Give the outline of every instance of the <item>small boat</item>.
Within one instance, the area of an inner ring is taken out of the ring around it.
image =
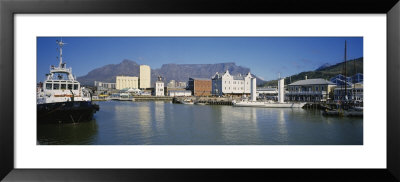
[[[60,49],[59,63],[58,67],[54,66],[50,66],[50,73],[46,74],[46,78],[42,86],[38,89],[37,96],[37,123],[73,123],[92,120],[94,113],[99,110],[99,105],[92,103],[91,95],[90,91],[81,86],[80,84],[72,74],[72,69],[66,67],[66,63],[62,63],[62,49],[65,43],[61,41],[56,41]]]
[[[344,117],[342,116],[347,117],[363,117],[363,111],[352,110],[348,110],[338,109],[340,110],[334,109],[336,110],[326,110],[321,113],[325,116],[335,116]]]
[[[182,100],[181,103],[182,104],[192,104],[190,105],[194,104],[193,100],[185,99],[186,100]]]

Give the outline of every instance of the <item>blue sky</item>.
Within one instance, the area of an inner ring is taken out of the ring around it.
[[[304,71],[314,70],[325,63],[334,64],[344,61],[344,43],[347,39],[347,60],[356,58],[363,57],[363,37],[63,37],[62,40],[67,43],[63,50],[64,62],[66,62],[68,67],[72,67],[73,74],[77,76],[83,76],[93,69],[109,64],[117,64],[121,62],[125,59],[135,61],[139,64],[147,64],[153,69],[159,68],[164,64],[168,63],[185,64],[209,64],[227,62],[234,62],[238,65],[250,68],[252,73],[266,80],[276,79],[279,72],[283,76],[289,76]],[[60,37],[37,37],[37,81],[44,81],[44,76],[49,70],[49,66],[58,64],[56,57],[58,56],[56,40],[60,40]]]

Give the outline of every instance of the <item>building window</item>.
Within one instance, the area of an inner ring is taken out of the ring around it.
[[[317,85],[315,89],[317,90],[315,91],[318,91],[319,87]]]

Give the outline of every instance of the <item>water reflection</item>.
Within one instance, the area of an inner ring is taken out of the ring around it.
[[[221,132],[223,137],[223,140],[227,142],[226,144],[255,144],[260,142],[259,130],[257,123],[257,108],[251,107],[240,107],[222,106],[218,106],[221,108],[220,112],[222,124]]]
[[[37,140],[40,145],[48,145],[57,144],[66,145],[64,144],[73,145],[88,144],[92,144],[96,143],[96,139],[98,132],[98,126],[95,119],[89,122],[72,123],[54,124],[37,124]]]
[[[81,123],[77,125],[67,124],[43,125],[37,126],[39,144],[72,144],[127,145],[244,145],[279,145],[292,144],[299,145],[303,144],[310,145],[342,144],[363,145],[363,121],[359,118],[346,118],[324,117],[319,112],[300,109],[261,108],[225,106],[217,105],[190,105],[174,104],[167,102],[129,102],[108,101],[99,103],[100,109],[95,115],[96,121]]]
[[[282,144],[286,144],[288,140],[288,131],[286,127],[285,113],[284,112],[289,110],[285,109],[279,109],[278,112],[277,119],[279,135],[279,139]],[[291,108],[290,110],[292,110]]]

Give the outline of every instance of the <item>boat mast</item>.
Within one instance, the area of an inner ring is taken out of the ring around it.
[[[344,60],[345,62],[344,67],[345,71],[344,69],[345,73],[345,98],[346,102],[348,97],[347,96],[347,66],[346,68],[347,60],[346,61],[347,57],[346,59],[347,51],[347,42],[345,39],[345,49]]]
[[[353,81],[353,100],[352,98],[353,102],[354,103],[355,103],[356,95],[355,90],[356,92],[356,87],[355,89],[356,84],[355,83],[357,82],[352,79]],[[356,65],[356,60],[352,60],[354,61],[354,68],[355,74],[354,75],[356,79],[356,76],[358,80]]]
[[[58,44],[59,48],[59,54],[60,52],[59,61],[59,66],[61,69],[62,61],[62,57],[63,59],[62,54],[62,49],[65,44],[64,42],[61,41],[63,40],[59,41],[57,39],[56,43]]]

